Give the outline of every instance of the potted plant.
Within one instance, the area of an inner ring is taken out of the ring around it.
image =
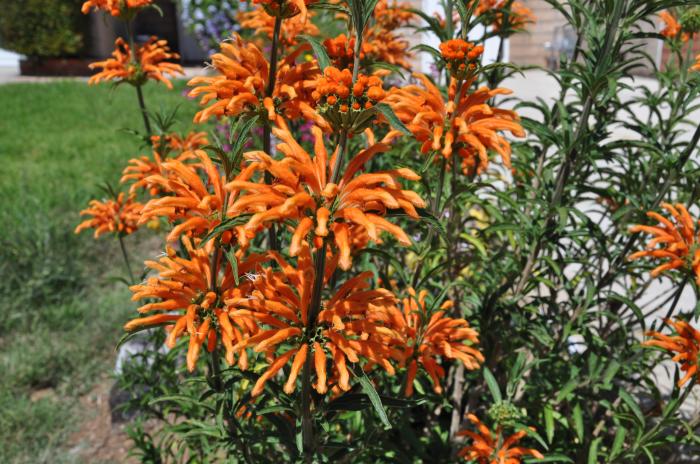
[[[79,13],[80,0],[28,0],[21,2],[14,0],[0,0],[0,47],[24,55],[19,66],[23,75],[89,75],[88,62],[78,57],[83,45],[83,30],[84,20]]]

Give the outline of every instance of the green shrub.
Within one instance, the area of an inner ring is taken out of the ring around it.
[[[0,0],[0,47],[7,49],[32,57],[56,57],[76,54],[81,48],[83,43],[82,25],[83,19],[80,10],[81,1],[77,0]]]

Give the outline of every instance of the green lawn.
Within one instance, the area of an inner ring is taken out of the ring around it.
[[[66,439],[87,413],[80,410],[77,400],[112,368],[115,344],[122,334],[121,327],[134,308],[127,289],[114,278],[124,275],[117,242],[108,236],[96,242],[88,232],[76,237],[72,232],[80,219],[78,213],[91,198],[104,196],[98,186],[105,181],[115,184],[128,159],[147,152],[138,139],[123,129],[142,129],[133,88],[126,86],[113,88],[109,86],[89,87],[84,82],[67,81],[48,84],[16,84],[0,86],[0,360],[0,462],[72,462],[65,449]],[[147,86],[146,98],[152,110],[179,106],[180,129],[187,129],[196,105],[181,96],[184,85],[181,81],[172,92],[156,84]],[[128,238],[127,243],[137,257],[159,242],[146,230]]]

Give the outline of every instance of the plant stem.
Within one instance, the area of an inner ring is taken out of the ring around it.
[[[579,150],[578,143],[587,132],[589,120],[596,95],[589,92],[586,96],[585,101],[579,121],[573,140],[566,152],[555,181],[555,190],[550,202],[547,215],[545,219],[545,231],[540,235],[527,259],[515,290],[516,295],[522,293],[528,281],[540,252],[545,238],[554,227],[557,210],[561,202],[566,184],[574,165],[577,161]],[[616,38],[622,14],[626,1],[615,2],[615,11],[605,38],[602,52],[594,70],[594,75],[599,76],[603,74],[602,65],[608,63],[610,53]]]
[[[143,119],[144,125],[148,138],[152,135],[152,131],[145,102],[142,89],[142,84],[135,85],[139,106]],[[127,20],[126,25],[128,40],[131,53],[130,52],[131,61],[134,66],[140,66],[136,59],[136,47],[132,24],[132,20]]]
[[[123,259],[129,275],[130,280],[130,284],[136,284],[136,280],[132,271],[129,258],[127,253],[122,234],[118,234],[118,239]]]
[[[140,110],[142,114],[145,129],[148,137],[150,138],[152,134],[152,130],[144,98],[142,89],[143,85],[137,85],[136,89]]]
[[[275,22],[271,48],[270,57],[270,66],[268,78],[268,83],[265,94],[268,99],[273,96],[276,83],[277,65],[277,59],[282,20],[282,17],[276,17]],[[263,128],[263,151],[273,157],[271,142],[271,128],[270,121],[265,121]],[[268,240],[270,249],[278,252],[280,248],[275,225],[271,224],[268,229]],[[273,182],[272,175],[266,170],[264,176],[265,183],[269,185]]]

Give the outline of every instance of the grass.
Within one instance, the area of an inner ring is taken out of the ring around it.
[[[115,278],[124,275],[118,243],[108,236],[96,241],[87,233],[77,236],[72,232],[80,219],[79,212],[90,199],[104,196],[99,186],[107,180],[116,186],[120,173],[128,159],[147,152],[138,138],[121,129],[142,129],[134,90],[129,87],[88,87],[84,82],[67,81],[47,84],[15,84],[0,86],[0,202],[0,396],[0,463],[72,462],[65,449],[66,441],[83,416],[77,400],[111,369],[115,345],[122,334],[121,327],[134,310],[128,290]],[[187,130],[196,105],[181,96],[184,85],[181,81],[172,92],[154,84],[147,87],[146,98],[152,110],[180,105],[177,130]],[[137,257],[149,242],[147,230],[126,239]],[[40,397],[36,392],[51,392]]]

